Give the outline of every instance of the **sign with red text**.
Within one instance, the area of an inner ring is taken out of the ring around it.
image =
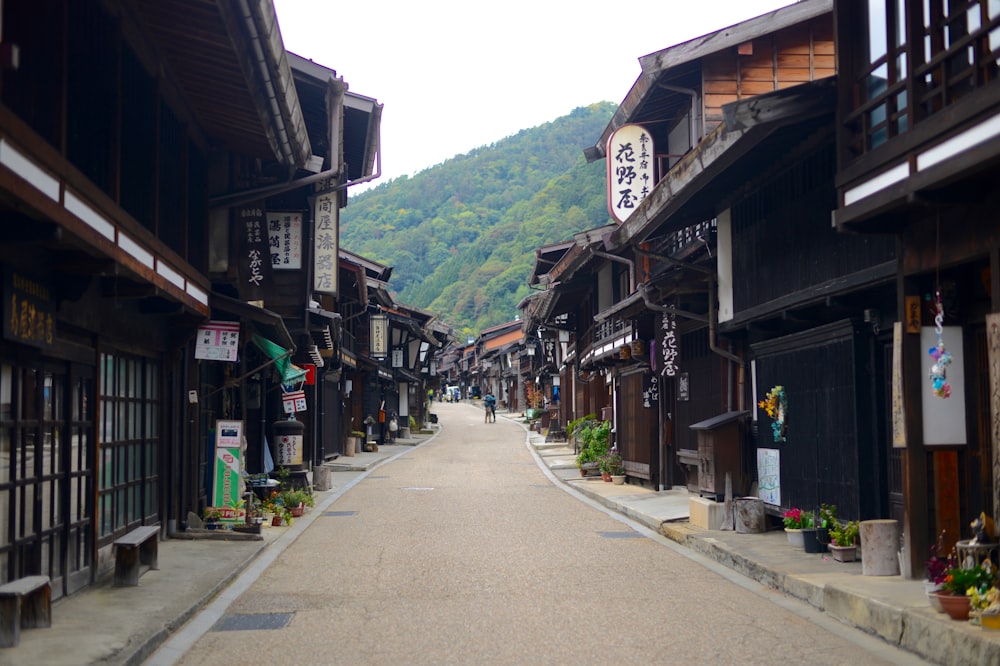
[[[206,325],[198,328],[196,340],[195,358],[205,360],[215,360],[233,362],[238,361],[240,322],[211,321]]]
[[[271,257],[271,265],[274,270],[286,270],[301,269],[302,251],[302,215],[297,212],[269,212],[267,215],[268,241]]]
[[[291,414],[307,411],[306,399],[304,391],[293,391],[283,394],[282,399],[284,413]]]

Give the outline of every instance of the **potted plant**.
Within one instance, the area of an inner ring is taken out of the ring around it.
[[[624,471],[622,456],[618,453],[617,448],[612,448],[608,455],[608,467],[612,482],[616,485],[623,485],[626,479]]]
[[[221,520],[222,516],[220,512],[216,509],[210,507],[205,509],[204,519],[205,527],[210,530],[216,530],[221,528]]]
[[[606,421],[600,422],[591,420],[583,423],[574,430],[576,436],[581,443],[581,448],[576,460],[578,466],[581,470],[581,474],[585,476],[588,469],[598,469],[599,462],[607,453],[609,448],[610,422]]]
[[[926,579],[924,583],[926,592],[930,605],[939,612],[944,612],[938,597],[934,594],[940,590],[948,570],[956,566],[957,562],[953,556],[949,557],[944,557],[944,540],[946,531],[942,530],[935,544],[930,547],[930,555],[925,563]]]
[[[835,523],[829,530],[830,541],[828,548],[832,555],[834,560],[842,562],[852,562],[856,560],[857,545],[859,534],[859,521],[849,521],[845,523]]]
[[[782,513],[783,523],[788,541],[793,547],[804,548],[804,543],[803,530],[808,528],[812,529],[813,519],[812,515],[807,513],[796,507],[794,507]]]
[[[995,577],[991,567],[977,565],[970,567],[955,566],[946,570],[940,591],[934,593],[938,598],[944,610],[952,619],[961,620],[968,620],[971,609],[971,599],[967,592],[974,590],[983,592],[994,584]]]
[[[615,476],[623,476],[623,469],[622,458],[616,449],[612,448],[605,453],[599,460],[599,468],[605,481],[612,482]]]
[[[310,507],[314,505],[314,498],[305,488],[285,490],[281,494],[282,503],[294,518],[303,515],[306,507]]]
[[[967,595],[970,599],[970,617],[984,629],[1000,629],[1000,590],[994,584],[982,590],[973,588],[967,591]]]
[[[351,433],[351,444],[354,453],[360,453],[364,444],[366,439],[366,435],[363,431],[357,430],[353,430]]]

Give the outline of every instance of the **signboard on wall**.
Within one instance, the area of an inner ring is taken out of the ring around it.
[[[52,293],[47,283],[39,279],[28,276],[19,271],[6,269],[3,274],[3,339],[47,350],[54,348],[55,317],[56,308]]]
[[[270,249],[272,268],[276,270],[292,270],[301,268],[302,250],[302,215],[297,212],[269,212],[267,215],[268,241]]]
[[[624,222],[652,190],[655,185],[654,174],[654,152],[652,136],[643,126],[630,123],[619,128],[609,137],[606,151],[608,200],[609,212],[618,223]]]
[[[769,449],[759,448],[757,452],[758,482],[758,497],[767,504],[777,506],[781,505],[780,480],[780,451],[776,449]]]

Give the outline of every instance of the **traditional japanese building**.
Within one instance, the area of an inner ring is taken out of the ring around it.
[[[834,212],[831,221],[844,233],[895,244],[900,250],[895,264],[893,316],[882,316],[884,338],[886,438],[897,461],[890,478],[900,506],[891,516],[903,522],[905,573],[920,576],[928,548],[943,531],[946,549],[957,540],[971,538],[970,521],[982,512],[995,517],[1000,513],[997,490],[1000,479],[1000,403],[996,397],[1000,379],[1000,226],[996,220],[998,166],[1000,159],[1000,84],[998,80],[997,41],[1000,36],[1000,14],[994,2],[836,2],[835,15],[839,29],[836,40],[839,63]]]

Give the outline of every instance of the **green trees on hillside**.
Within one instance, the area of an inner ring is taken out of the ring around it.
[[[456,330],[476,331],[508,321],[517,315],[516,305],[529,291],[527,284],[536,247],[569,239],[573,233],[608,224],[603,162],[586,164],[582,150],[597,140],[616,108],[607,102],[573,110],[569,115],[461,155],[411,177],[397,178],[351,198],[342,216],[342,247],[394,267],[391,285],[400,301],[435,312]]]

